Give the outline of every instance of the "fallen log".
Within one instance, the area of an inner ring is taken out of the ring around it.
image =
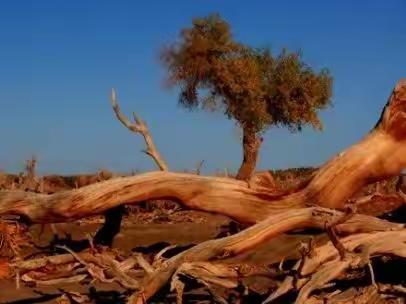
[[[396,224],[368,216],[355,214],[346,214],[339,211],[318,207],[309,207],[311,208],[292,209],[272,215],[265,220],[232,236],[208,241],[195,246],[167,260],[160,258],[163,253],[158,253],[151,265],[141,259],[136,259],[137,263],[146,271],[143,278],[137,281],[122,275],[122,271],[116,269],[116,263],[106,254],[75,253],[69,250],[70,254],[39,258],[26,261],[19,261],[12,265],[22,273],[26,271],[38,269],[50,265],[56,265],[70,263],[77,261],[86,267],[89,274],[102,281],[107,278],[99,271],[93,271],[107,264],[108,268],[103,267],[111,280],[119,279],[119,283],[128,288],[137,291],[130,299],[128,303],[142,303],[151,297],[164,285],[168,282],[177,271],[181,272],[191,268],[186,266],[204,265],[195,262],[201,262],[218,260],[222,266],[221,261],[226,262],[231,257],[236,257],[252,250],[285,232],[310,227],[322,229],[327,226],[335,225],[335,230],[340,234],[358,233],[360,234],[348,236],[348,240],[361,240],[363,244],[380,250],[381,247],[386,250],[391,246],[385,248],[385,243],[392,245],[400,239],[399,247],[402,252],[406,248],[403,242],[406,236],[403,224]],[[311,272],[326,261],[331,261],[329,257],[338,255],[333,245],[329,244],[321,247],[320,253],[312,260],[307,261],[302,271]],[[131,258],[120,263],[126,270],[135,263],[135,259]],[[221,269],[229,269],[229,265],[224,268],[219,268],[215,271],[221,275]],[[386,242],[391,236],[394,242]],[[356,245],[352,245],[348,248],[353,250]],[[378,231],[383,231],[380,235]],[[371,234],[366,232],[376,232]]]
[[[321,167],[307,185],[292,193],[278,193],[261,186],[248,187],[246,183],[229,178],[207,177],[190,174],[166,172],[153,172],[131,177],[118,178],[98,183],[81,188],[48,195],[18,191],[0,191],[0,214],[20,215],[32,222],[40,223],[53,222],[62,222],[98,214],[122,204],[130,204],[153,199],[172,199],[180,202],[189,208],[225,214],[241,222],[254,223],[264,219],[271,214],[293,208],[299,208],[309,204],[332,208],[343,208],[350,197],[364,185],[386,177],[398,175],[406,165],[406,78],[398,82],[389,99],[376,126],[364,139],[336,156]]]
[[[349,236],[341,240],[342,243],[346,250],[346,255],[341,258],[334,245],[330,242],[315,249],[311,257],[302,260],[302,264],[298,274],[301,278],[294,283],[294,278],[289,275],[275,292],[268,298],[269,302],[292,289],[300,289],[296,304],[307,303],[309,296],[313,290],[320,288],[334,279],[338,278],[344,274],[345,270],[352,269],[361,268],[369,264],[372,284],[376,286],[373,270],[370,262],[370,258],[375,255],[384,254],[406,258],[406,230],[380,232],[369,234],[358,234]]]
[[[320,228],[333,224],[342,218],[344,214],[338,211],[318,207],[314,208],[294,209],[276,214],[259,223],[231,236],[219,239],[207,241],[189,249],[169,259],[157,267],[153,273],[147,275],[140,284],[143,288],[131,297],[128,302],[130,304],[139,304],[153,296],[156,292],[170,280],[175,271],[185,263],[202,262],[227,258],[241,254],[254,249],[260,245],[283,233],[299,228],[309,227]],[[356,239],[360,238],[369,245],[368,241],[372,238],[378,241],[384,234],[387,238],[392,237],[396,240],[401,236],[405,236],[404,224],[396,224],[379,220],[368,216],[358,215],[353,215],[346,221],[338,224],[335,228],[338,232],[344,233],[368,232],[382,230],[382,234],[371,234],[370,238],[367,234],[358,234]],[[402,244],[402,250],[406,249],[406,245]],[[322,254],[327,254],[323,250]],[[335,247],[330,244],[333,249]],[[334,254],[338,254],[335,250]]]

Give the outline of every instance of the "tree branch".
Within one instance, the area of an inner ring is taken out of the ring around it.
[[[141,134],[144,138],[147,148],[146,150],[143,150],[143,152],[153,158],[153,159],[161,171],[168,171],[169,169],[166,163],[158,151],[149,132],[148,128],[145,122],[135,113],[133,113],[134,121],[135,122],[131,122],[120,110],[116,97],[116,93],[114,89],[112,89],[111,100],[111,104],[117,118],[126,128],[132,132]]]

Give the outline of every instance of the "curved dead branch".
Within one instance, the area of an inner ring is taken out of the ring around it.
[[[344,208],[351,196],[368,183],[387,177],[398,175],[406,166],[406,80],[401,80],[395,88],[376,127],[362,140],[329,161],[319,169],[311,181],[303,188],[293,193],[283,194],[262,186],[248,188],[246,183],[226,178],[206,177],[189,174],[162,172],[147,173],[132,177],[119,178],[102,182],[79,189],[49,195],[12,191],[0,191],[0,214],[10,214],[21,215],[34,222],[52,222],[65,221],[98,214],[121,204],[129,204],[151,199],[172,199],[182,203],[189,208],[224,214],[242,222],[255,223],[274,213],[311,204],[331,208]],[[138,125],[130,125],[135,131],[139,132]],[[118,109],[117,102],[112,105]],[[120,116],[125,124],[129,123]],[[115,101],[114,93],[112,100]]]
[[[312,291],[321,288],[334,279],[338,278],[344,274],[346,270],[352,270],[364,267],[370,263],[370,257],[377,254],[388,254],[406,258],[406,230],[392,231],[370,233],[368,234],[364,233],[352,235],[342,239],[341,242],[346,249],[348,253],[343,259],[332,242],[316,248],[312,256],[305,260],[299,274],[301,278],[295,284],[293,277],[288,276],[278,289],[264,302],[268,303],[293,289],[300,289],[298,297],[295,303],[300,304],[306,303]],[[373,272],[371,273],[373,283],[374,283]]]
[[[144,138],[147,148],[141,152],[143,152],[153,158],[160,170],[165,171],[169,170],[168,166],[158,151],[155,145],[151,135],[150,136],[149,130],[145,122],[134,112],[133,114],[134,122],[131,122],[120,110],[116,97],[116,93],[114,89],[112,89],[111,98],[111,104],[117,118],[126,128],[132,132],[141,134]]]
[[[344,215],[342,212],[332,210],[318,207],[313,208],[293,209],[270,216],[265,220],[232,236],[204,242],[167,260],[163,264],[156,268],[155,272],[146,276],[140,284],[142,289],[131,297],[128,303],[132,304],[141,303],[152,296],[164,285],[168,282],[174,273],[183,263],[202,262],[217,259],[227,258],[238,255],[253,249],[259,245],[283,233],[300,228],[306,228],[311,227],[323,229],[326,224],[333,223]],[[347,233],[366,232],[384,230],[399,230],[405,227],[401,224],[396,224],[380,220],[372,217],[361,215],[354,215],[347,221],[336,226],[338,233]]]

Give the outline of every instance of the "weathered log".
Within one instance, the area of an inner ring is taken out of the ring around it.
[[[295,304],[309,303],[309,296],[313,290],[322,289],[334,279],[352,277],[356,269],[360,270],[360,276],[363,268],[367,265],[371,266],[370,258],[380,255],[389,255],[401,257],[406,257],[406,230],[399,231],[391,231],[352,235],[341,240],[340,244],[345,248],[345,257],[341,256],[333,241],[317,246],[312,245],[304,251],[300,250],[303,256],[294,268],[289,271],[275,265],[249,265],[228,263],[224,260],[215,260],[208,262],[184,262],[177,269],[172,278],[171,287],[174,289],[182,283],[179,278],[179,274],[194,278],[199,282],[205,285],[210,289],[215,285],[227,288],[236,288],[242,277],[259,274],[269,277],[288,276],[280,286],[264,303],[270,303],[278,296],[290,290],[301,290]],[[373,269],[371,268],[370,273],[372,284],[378,292],[377,285],[374,279]],[[182,296],[182,290],[177,290],[179,299]],[[400,293],[404,290],[400,285]],[[348,277],[346,271],[350,269]],[[347,303],[359,303],[350,301]],[[225,299],[221,302],[227,303]],[[325,303],[324,300],[318,303]]]
[[[307,203],[332,208],[343,208],[351,196],[363,186],[373,181],[399,174],[406,165],[406,79],[402,79],[396,86],[375,128],[361,141],[338,155],[321,167],[307,186],[293,193],[277,194],[264,187],[247,187],[246,183],[226,178],[206,177],[189,174],[162,172],[147,173],[132,177],[118,178],[74,190],[47,195],[17,191],[0,191],[0,214],[12,214],[21,215],[34,222],[61,222],[102,213],[121,204],[129,204],[151,199],[175,199],[190,208],[225,214],[241,222],[253,223],[264,219],[271,214],[291,208],[304,207]]]
[[[140,286],[143,286],[142,291],[134,295],[130,298],[128,303],[133,304],[143,303],[142,301],[149,298],[155,294],[162,286],[166,284],[176,270],[185,262],[209,261],[215,258],[224,258],[238,255],[253,249],[262,244],[281,234],[295,229],[308,227],[321,228],[331,224],[343,216],[342,212],[316,207],[311,208],[293,209],[270,216],[265,220],[234,235],[219,239],[207,241],[197,245],[175,256],[164,262],[162,266],[157,268],[155,272],[145,277]],[[341,233],[347,233],[366,232],[382,230],[397,230],[402,231],[404,225],[391,223],[367,216],[361,215],[354,215],[344,223],[341,223],[336,226],[337,231]]]
[[[266,191],[259,191],[252,189],[248,189],[245,182],[227,178],[204,177],[192,174],[165,172],[153,172],[130,177],[118,178],[98,183],[77,189],[59,192],[51,195],[40,194],[21,191],[0,191],[0,214],[8,214],[21,215],[34,222],[40,223],[53,222],[62,222],[70,220],[103,213],[107,210],[122,204],[128,204],[157,199],[173,199],[181,202],[187,207],[226,214],[242,222],[252,223],[265,218],[274,211],[291,207],[299,207],[303,205],[299,202],[293,202],[289,205],[285,202],[272,204],[268,202],[278,196]]]
[[[357,213],[366,214],[373,216],[381,216],[393,212],[401,207],[406,204],[406,199],[402,191],[397,193],[389,194],[373,194],[362,197],[354,201],[355,206]]]
[[[270,296],[269,301],[264,301],[267,303],[292,289],[301,289],[296,303],[301,304],[306,302],[311,292],[316,289],[321,288],[330,281],[344,274],[345,270],[349,268],[353,270],[364,266],[370,263],[370,257],[379,254],[386,254],[406,258],[406,230],[404,230],[351,235],[340,241],[345,245],[346,253],[346,257],[340,257],[335,246],[331,242],[319,247],[313,252],[311,257],[307,257],[298,271],[302,278],[298,280],[293,284],[293,277],[287,277],[277,290]],[[373,284],[375,284],[373,273],[371,269],[371,279]]]

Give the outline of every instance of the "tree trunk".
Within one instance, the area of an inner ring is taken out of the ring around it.
[[[236,177],[239,181],[240,180],[250,181],[252,176],[255,171],[258,158],[259,150],[262,142],[261,138],[257,136],[256,132],[251,128],[247,127],[243,127],[243,160]]]
[[[180,202],[189,208],[224,214],[240,222],[254,223],[264,219],[270,215],[293,208],[301,208],[308,204],[312,204],[330,208],[343,208],[354,193],[367,184],[382,178],[399,175],[402,169],[406,168],[406,79],[399,82],[390,98],[376,127],[361,141],[338,155],[322,166],[309,183],[304,187],[292,193],[276,193],[265,187],[248,187],[245,182],[227,178],[207,177],[190,174],[166,172],[153,172],[131,177],[117,178],[73,190],[60,192],[50,195],[17,191],[0,191],[0,214],[9,214],[20,215],[33,222],[39,223],[68,221],[102,213],[109,209],[124,204],[132,204],[151,199],[172,199]]]
[[[119,206],[108,210],[105,214],[105,221],[103,225],[97,232],[93,240],[95,244],[97,244],[110,247],[113,244],[114,238],[120,231],[121,227],[121,224],[125,210],[124,206]]]

